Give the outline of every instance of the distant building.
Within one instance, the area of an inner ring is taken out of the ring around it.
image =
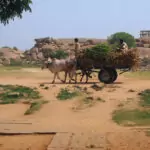
[[[150,30],[143,30],[141,31],[140,32],[140,38],[150,38]]]

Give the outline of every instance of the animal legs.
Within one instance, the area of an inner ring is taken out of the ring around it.
[[[53,85],[55,82],[55,78],[56,80],[57,73],[54,73],[54,77],[52,83]]]
[[[60,81],[64,83],[64,81],[60,78],[59,73],[57,73],[57,77]]]

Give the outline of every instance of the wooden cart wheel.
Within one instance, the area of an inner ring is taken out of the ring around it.
[[[118,74],[117,76],[117,71],[115,69],[111,68],[106,68],[102,70],[98,73],[98,77],[100,81],[106,84],[110,84],[114,82],[117,78]]]
[[[112,73],[112,82],[111,80],[112,83],[117,79],[118,75],[117,71],[115,70],[117,69],[109,68],[109,71],[113,72]]]

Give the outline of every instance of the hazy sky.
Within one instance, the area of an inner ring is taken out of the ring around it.
[[[145,29],[150,29],[150,0],[33,0],[32,13],[25,12],[22,19],[15,19],[15,21],[11,21],[9,25],[6,26],[0,25],[0,46],[9,46],[11,47],[16,46],[23,50],[28,49],[32,47],[34,43],[34,38],[45,37],[50,36],[48,37],[61,38],[77,37],[100,38],[106,38],[111,34],[115,32],[125,31],[130,33],[137,37],[139,36],[139,31]]]

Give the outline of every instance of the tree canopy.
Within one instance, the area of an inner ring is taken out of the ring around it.
[[[136,41],[134,37],[134,36],[131,35],[131,34],[124,32],[119,32],[112,34],[109,38],[108,36],[108,40],[109,44],[114,44],[115,45],[119,43],[119,39],[122,39],[128,44],[129,48],[137,46],[136,45]]]
[[[0,22],[5,25],[9,23],[10,20],[14,20],[15,16],[16,17],[22,18],[22,15],[25,10],[25,12],[27,11],[31,12],[31,9],[30,4],[32,4],[32,0],[0,0]]]

